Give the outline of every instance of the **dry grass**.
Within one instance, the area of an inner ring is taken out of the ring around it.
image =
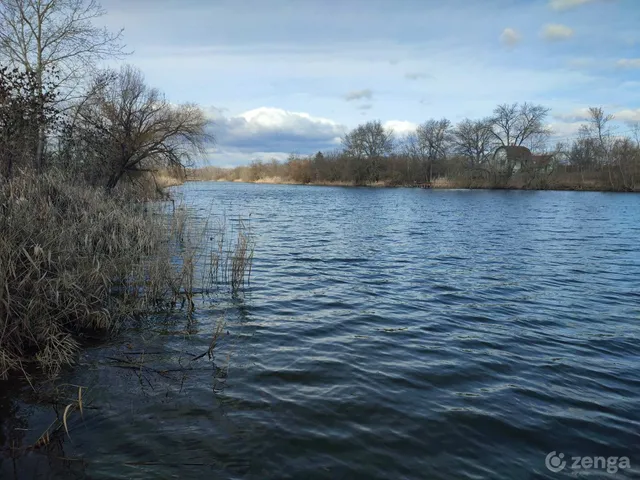
[[[33,366],[53,377],[63,366],[73,363],[83,336],[95,332],[112,332],[125,320],[153,311],[168,310],[180,305],[194,310],[194,276],[199,258],[200,239],[192,235],[185,209],[136,202],[122,194],[109,196],[102,191],[71,182],[58,172],[44,175],[23,174],[9,181],[0,181],[0,378],[5,378],[14,371],[28,372]],[[233,289],[243,283],[236,275],[246,275],[251,256],[241,260],[227,256],[222,252],[217,264],[231,264]],[[251,239],[240,241],[237,256],[252,253]]]
[[[289,180],[286,180],[279,176],[273,176],[269,177],[263,177],[254,181],[253,183],[264,184],[292,184],[293,182]]]
[[[448,189],[467,188],[470,182],[463,178],[438,177],[439,178],[434,178],[431,184],[431,188],[442,189]]]
[[[186,180],[186,176],[181,172],[177,172],[170,170],[165,169],[157,172],[153,175],[157,186],[161,189],[174,186],[182,185]]]
[[[230,284],[234,292],[240,289],[244,284],[245,280],[250,281],[251,268],[254,252],[254,247],[253,238],[250,231],[248,231],[244,223],[241,220],[237,232],[237,237],[233,254],[230,258],[231,260],[231,269]]]

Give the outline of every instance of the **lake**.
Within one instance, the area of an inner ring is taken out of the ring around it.
[[[350,188],[203,182],[184,185],[176,189],[198,223],[212,216],[246,220],[256,240],[251,282],[240,295],[204,299],[191,319],[181,312],[163,319],[149,319],[110,342],[84,350],[78,367],[64,375],[64,382],[88,387],[84,419],[76,412],[69,422],[70,438],[65,438],[56,459],[34,452],[13,460],[0,456],[0,478],[174,478],[481,479],[562,478],[577,473],[608,475],[602,465],[575,470],[571,457],[606,457],[611,476],[640,476],[640,195],[613,193]],[[17,425],[36,438],[55,417],[51,408],[28,402],[14,403],[10,396],[0,394],[0,417],[4,430]],[[214,359],[189,360],[208,349],[214,328],[224,318],[224,333],[214,349]],[[112,367],[113,359],[142,357],[150,367],[142,371]],[[561,458],[567,464],[556,474],[544,464],[551,452],[554,469]],[[618,462],[627,456],[631,468]]]

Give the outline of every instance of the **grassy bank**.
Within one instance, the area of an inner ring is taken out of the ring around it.
[[[252,244],[245,231],[238,232],[237,247],[211,249],[211,256],[200,256],[197,235],[190,231],[183,209],[141,202],[124,188],[108,194],[104,190],[69,180],[69,176],[54,171],[44,174],[23,174],[0,183],[0,341],[0,378],[7,378],[10,374],[40,371],[54,377],[63,366],[72,364],[84,339],[114,332],[128,319],[154,312],[170,310],[179,305],[193,308],[195,270],[210,269],[210,281],[218,281],[218,271],[229,271],[227,281],[235,288],[240,288],[250,267]],[[212,244],[218,242],[219,238],[210,238]]]
[[[515,174],[506,181],[497,182],[493,180],[466,175],[438,176],[429,184],[429,188],[438,189],[495,189],[540,190],[591,191],[640,192],[640,184],[630,185],[620,181],[620,176],[607,171],[593,172],[571,172],[564,169],[559,169],[532,180],[524,175]],[[280,176],[254,177],[247,175],[248,167],[238,167],[234,169],[226,169],[214,167],[206,167],[198,169],[191,169],[187,171],[186,181],[216,181],[270,184],[281,184],[346,187],[351,186],[382,187],[390,188],[399,187],[413,187],[424,186],[424,183],[387,180],[382,180],[375,182],[359,182],[340,180],[329,181],[323,180],[297,181],[293,178]]]

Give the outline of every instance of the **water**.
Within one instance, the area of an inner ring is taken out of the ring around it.
[[[632,469],[611,470],[611,478],[640,476],[640,195],[602,193],[339,188],[192,182],[178,189],[197,219],[207,218],[211,211],[232,220],[242,215],[251,226],[257,241],[251,285],[242,296],[205,302],[190,322],[182,313],[167,319],[153,319],[110,343],[87,350],[66,382],[87,386],[91,408],[70,418],[71,440],[63,436],[56,459],[34,451],[14,461],[0,459],[0,478],[41,478],[337,478],[398,479],[561,478],[572,473],[590,473],[608,479],[606,470],[572,471],[569,456],[628,456]],[[28,403],[15,404],[4,398],[4,428],[17,422],[32,440],[55,418],[52,409]],[[214,327],[224,314],[225,333],[216,346],[214,359],[189,360],[207,349]],[[544,458],[551,451],[563,452],[569,462],[561,473],[548,471]],[[146,370],[115,368],[118,358],[138,359],[144,350]]]

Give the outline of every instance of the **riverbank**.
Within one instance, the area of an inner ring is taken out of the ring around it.
[[[215,175],[215,177],[193,171],[188,172],[185,181],[190,182],[207,181],[241,183],[284,185],[347,187],[392,188],[464,189],[503,190],[576,191],[627,192],[640,192],[640,185],[633,188],[629,188],[621,186],[612,186],[608,179],[582,175],[577,173],[560,175],[548,178],[543,182],[539,182],[534,185],[528,184],[520,178],[516,177],[505,184],[498,185],[488,181],[441,177],[437,178],[430,184],[406,183],[398,183],[386,181],[368,182],[357,184],[353,182],[341,181],[320,181],[300,182],[280,177],[267,177],[254,180]]]

